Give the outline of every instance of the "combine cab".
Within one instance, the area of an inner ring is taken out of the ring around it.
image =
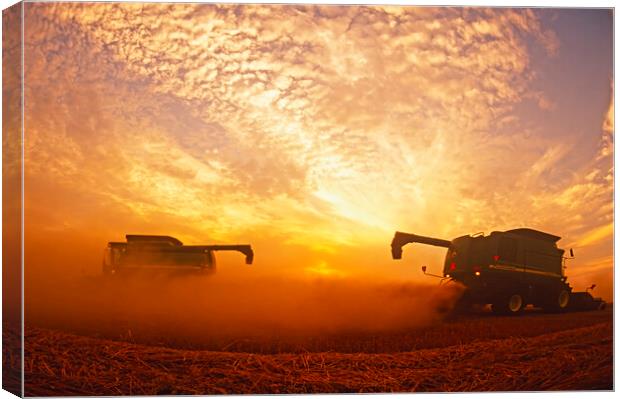
[[[250,245],[185,245],[177,239],[169,236],[137,235],[126,235],[126,242],[109,242],[104,254],[103,265],[103,274],[113,274],[141,270],[166,270],[176,272],[214,272],[216,266],[214,251],[238,251],[245,255],[246,264],[251,264],[253,260],[253,251]]]
[[[573,293],[564,273],[564,250],[558,248],[556,244],[560,237],[531,229],[522,228],[499,232],[493,232],[487,236],[480,235],[459,237],[450,241],[400,232],[396,232],[391,245],[393,259],[400,259],[402,255],[402,246],[411,243],[419,243],[447,248],[442,277],[462,283],[466,288],[462,302],[469,304],[491,304],[493,311],[500,314],[519,314],[528,303],[551,312],[559,312],[569,310],[589,310],[604,307],[604,303],[600,298],[596,299],[586,292]]]

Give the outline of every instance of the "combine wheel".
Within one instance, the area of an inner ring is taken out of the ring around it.
[[[525,302],[522,295],[518,293],[515,293],[500,301],[493,303],[491,307],[492,311],[496,314],[509,315],[516,315],[521,313],[525,307]]]
[[[570,302],[570,291],[563,287],[558,290],[548,299],[547,303],[543,305],[543,309],[547,312],[557,313],[566,311],[568,309]]]

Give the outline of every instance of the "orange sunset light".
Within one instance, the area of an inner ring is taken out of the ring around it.
[[[562,236],[559,246],[574,249],[577,258],[568,262],[568,278],[578,290],[596,282],[598,294],[611,300],[613,261],[613,94],[611,27],[611,10],[513,9],[316,6],[95,3],[25,3],[25,193],[27,273],[34,277],[43,270],[65,268],[88,274],[99,274],[102,246],[129,233],[170,234],[189,244],[251,242],[256,252],[254,271],[317,277],[373,276],[409,280],[422,279],[420,264],[439,272],[445,251],[414,245],[401,263],[390,260],[389,242],[395,230],[448,239],[467,234],[527,226]],[[62,256],[79,240],[83,253],[68,261]],[[579,24],[598,27],[579,37],[572,30]]]

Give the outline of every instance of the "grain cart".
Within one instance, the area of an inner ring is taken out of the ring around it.
[[[250,245],[185,245],[176,238],[168,236],[146,235],[126,235],[126,242],[109,242],[104,252],[103,267],[104,274],[113,274],[141,270],[166,270],[174,272],[214,272],[216,267],[214,251],[238,251],[245,255],[246,264],[251,264],[253,260],[253,251]]]
[[[400,232],[396,232],[391,245],[393,259],[401,259],[403,246],[410,243],[418,243],[446,248],[447,252],[444,263],[442,278],[462,283],[466,288],[462,300],[465,304],[490,304],[494,313],[505,314],[519,314],[528,303],[551,312],[558,312],[570,309],[581,310],[602,308],[604,303],[600,298],[595,299],[588,293],[573,293],[564,273],[564,250],[558,248],[556,244],[560,237],[528,228],[519,228],[502,232],[496,231],[487,236],[481,235],[468,235],[456,238],[451,241]]]

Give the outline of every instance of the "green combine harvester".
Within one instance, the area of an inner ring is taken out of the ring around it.
[[[104,252],[103,267],[104,274],[112,274],[143,271],[151,272],[157,270],[162,270],[170,272],[188,272],[211,273],[215,271],[216,263],[214,251],[238,251],[245,255],[246,264],[252,264],[254,255],[251,245],[185,245],[175,237],[152,235],[126,235],[126,242],[109,242]]]
[[[400,232],[396,232],[391,244],[393,259],[401,259],[403,246],[410,243],[418,243],[447,248],[442,275],[438,277],[463,284],[466,288],[460,304],[466,306],[476,304],[491,304],[492,311],[498,314],[519,314],[529,304],[549,312],[559,312],[571,310],[590,310],[603,309],[606,303],[600,298],[595,298],[588,292],[573,292],[564,273],[565,251],[556,246],[561,237],[528,228],[519,228],[501,232],[496,231],[487,236],[481,234],[461,236],[450,241]],[[571,248],[569,260],[574,256]],[[427,275],[425,265],[422,270]]]

